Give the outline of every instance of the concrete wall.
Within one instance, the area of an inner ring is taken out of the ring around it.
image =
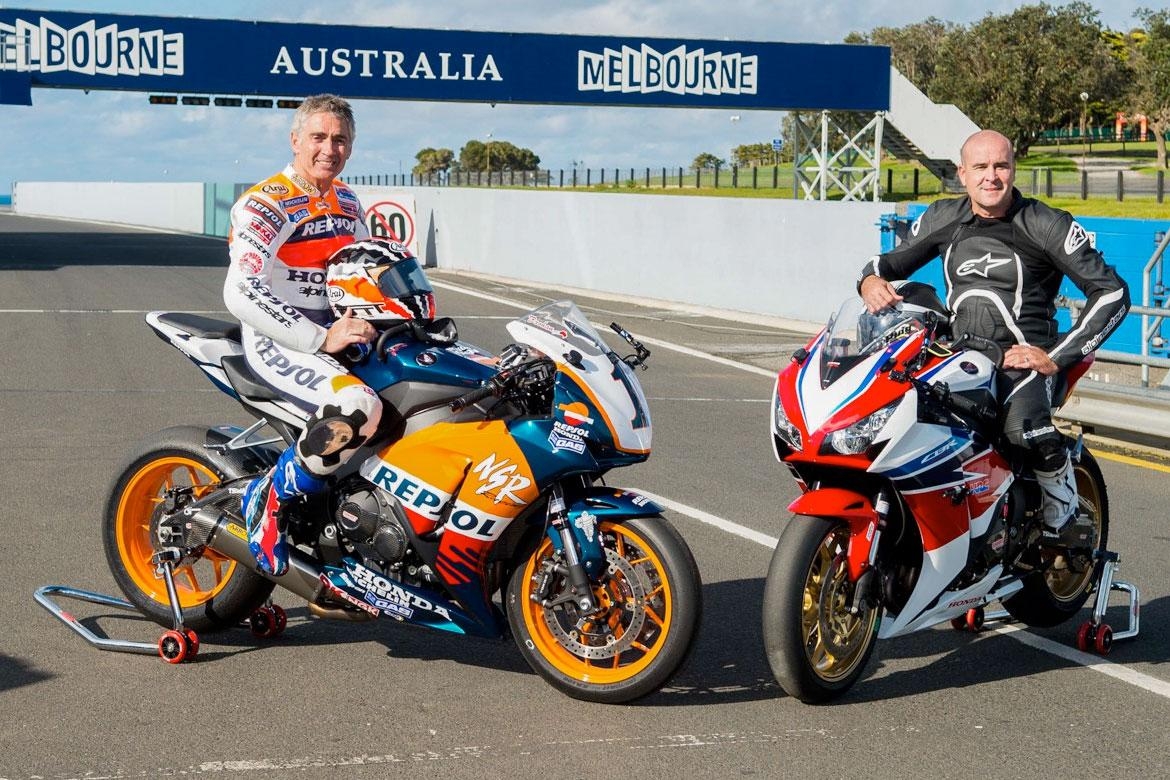
[[[821,323],[854,286],[859,267],[880,248],[879,221],[894,206],[880,203],[820,203],[790,200],[518,190],[479,190],[471,188],[414,188],[421,257],[445,268],[471,271],[513,278]],[[357,187],[363,203],[390,194],[386,188]]]
[[[460,188],[389,188],[358,185],[357,191],[365,205],[407,194],[415,200],[419,255],[432,266],[557,285],[819,323],[853,290],[859,267],[880,248],[879,217],[894,210],[890,203],[818,203],[792,200]],[[204,184],[17,183],[13,207],[19,214],[72,217],[197,232],[218,221],[204,217]]]
[[[60,217],[126,224],[202,234],[204,227],[204,185],[200,183],[35,182],[16,182],[13,191],[13,207],[15,212],[21,214]]]

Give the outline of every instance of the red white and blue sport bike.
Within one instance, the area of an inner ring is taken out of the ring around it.
[[[1110,588],[1129,591],[1131,628],[1116,638],[1136,635],[1136,588],[1111,581],[1117,555],[1106,551],[1109,517],[1105,482],[1093,455],[1077,443],[1072,448],[1080,512],[1058,537],[1043,534],[1040,491],[1033,475],[1008,455],[1000,440],[1001,350],[986,340],[963,335],[948,344],[939,340],[947,319],[927,306],[903,305],[871,315],[860,299],[850,299],[779,374],[772,403],[771,426],[776,456],[788,465],[803,493],[788,507],[794,515],[780,537],[768,571],[763,604],[763,631],[768,660],[776,679],[787,693],[807,702],[823,702],[845,693],[862,675],[877,639],[897,636],[945,622],[975,630],[983,626],[985,606],[998,601],[1010,617],[1030,626],[1054,626],[1075,616],[1095,589],[1099,594],[1093,616],[1078,632],[1078,647],[1107,652],[1115,634],[1102,621]],[[1091,355],[1063,376],[1054,409],[1092,361]]]

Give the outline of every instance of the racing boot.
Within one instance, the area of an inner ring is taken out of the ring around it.
[[[1045,536],[1054,538],[1059,536],[1075,517],[1078,506],[1078,499],[1074,472],[1070,458],[1066,454],[1063,466],[1053,471],[1035,470],[1035,475],[1042,492],[1042,518]]]
[[[261,570],[275,576],[283,575],[288,567],[288,545],[282,509],[290,499],[324,490],[326,482],[308,473],[296,458],[295,447],[291,446],[282,453],[273,469],[263,476],[252,481],[245,490],[242,502],[248,533],[249,548]]]

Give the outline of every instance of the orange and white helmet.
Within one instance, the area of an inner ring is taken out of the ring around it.
[[[435,315],[434,291],[417,261],[401,243],[377,239],[368,239],[349,244],[335,252],[327,261],[326,284],[329,303],[335,315],[339,317],[351,310],[356,317],[377,323],[389,323],[407,320],[432,320]]]

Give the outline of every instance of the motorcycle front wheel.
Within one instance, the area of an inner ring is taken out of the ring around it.
[[[210,491],[220,481],[262,470],[266,465],[250,455],[208,447],[228,440],[220,432],[200,427],[177,427],[162,431],[130,458],[108,494],[103,522],[103,544],[109,568],[126,598],[146,616],[163,626],[171,626],[173,618],[164,579],[150,559],[162,545],[157,532],[167,491],[187,487],[196,499]],[[233,560],[207,548],[197,559],[183,559],[173,572],[185,627],[201,632],[236,626],[268,597],[274,585]]]
[[[876,643],[881,607],[861,603],[859,613],[850,613],[853,591],[845,561],[850,529],[840,520],[797,515],[791,519],[780,538],[770,564],[763,595],[763,636],[767,659],[774,676],[785,692],[807,703],[822,703],[842,695],[861,677]]]
[[[530,667],[555,687],[573,698],[602,703],[619,703],[636,699],[661,688],[679,669],[689,653],[701,613],[701,580],[693,556],[677,530],[660,516],[615,521],[603,519],[598,525],[608,563],[607,570],[591,582],[598,610],[584,614],[571,599],[545,607],[568,587],[564,577],[555,570],[563,564],[551,542],[545,536],[533,554],[514,571],[507,588],[508,620],[517,645]],[[549,577],[555,578],[543,587],[544,601],[532,599]]]
[[[1061,624],[1076,615],[1093,592],[1099,578],[1099,563],[1094,562],[1094,552],[1104,552],[1107,548],[1109,524],[1109,509],[1105,483],[1099,466],[1092,454],[1085,448],[1073,466],[1078,496],[1079,521],[1091,525],[1094,542],[1091,547],[1076,550],[1060,547],[1040,547],[1036,552],[1036,571],[1026,577],[1019,592],[1003,601],[1003,606],[1014,618],[1027,625],[1039,627],[1051,627]]]

